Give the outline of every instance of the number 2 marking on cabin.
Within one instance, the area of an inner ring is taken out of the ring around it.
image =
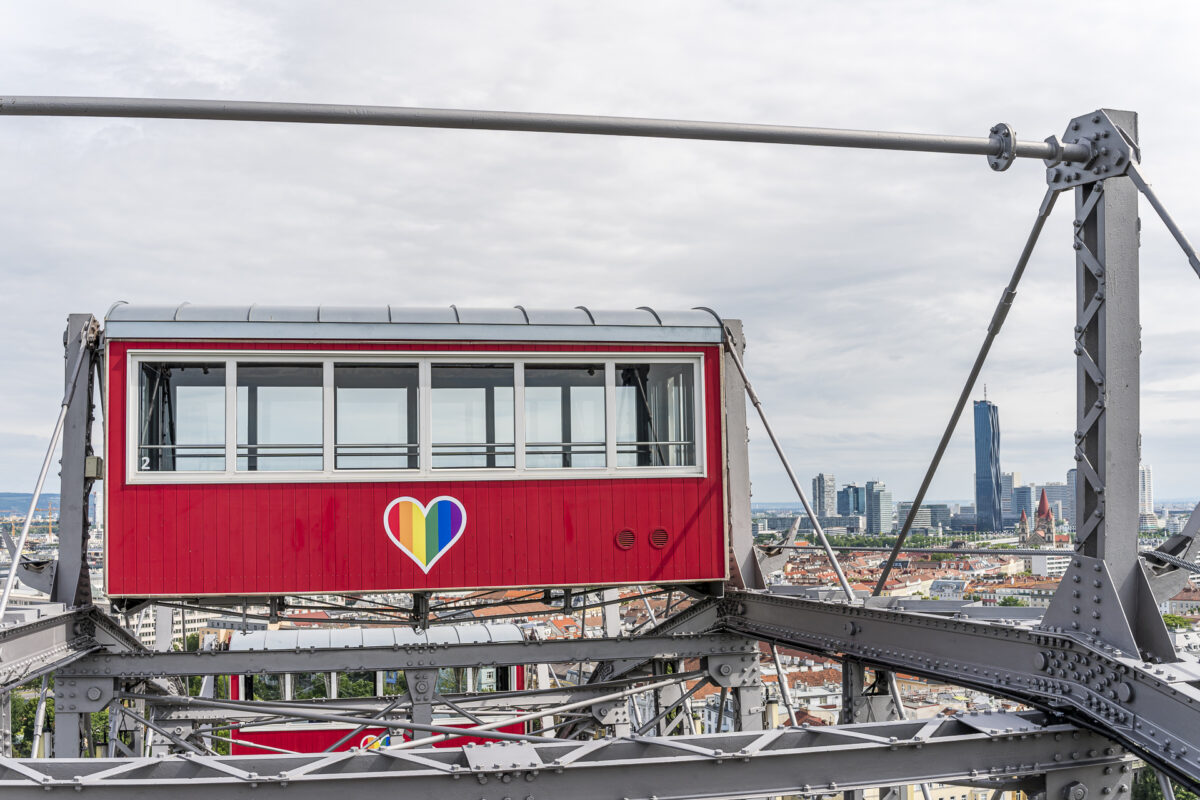
[[[467,514],[463,504],[455,498],[448,496],[439,496],[424,505],[413,497],[403,497],[392,500],[383,513],[383,520],[385,531],[394,544],[420,567],[427,574],[434,565],[461,537],[466,530]]]

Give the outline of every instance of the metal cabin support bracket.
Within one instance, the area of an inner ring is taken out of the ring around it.
[[[71,355],[77,352],[94,363],[100,334],[99,321],[89,314],[71,314],[68,319],[64,342],[67,362],[65,366],[68,382],[74,374],[75,386],[65,386],[71,397],[62,431],[61,488],[57,567],[53,570],[51,601],[63,603],[70,607],[91,603],[91,585],[86,555],[90,525],[89,514],[89,498],[95,478],[88,476],[88,462],[94,455],[91,445],[91,430],[94,417],[93,392],[94,370],[90,368],[74,370]],[[86,347],[81,348],[86,338]]]
[[[1093,765],[1050,773],[1045,776],[1045,800],[1101,800],[1108,797],[1124,798],[1126,800],[1132,796],[1133,772],[1133,759],[1125,756],[1116,763],[1101,766]]]
[[[405,669],[404,674],[411,704],[411,721],[423,725],[433,725],[433,702],[437,693],[438,679],[438,669]],[[430,735],[415,729],[412,733],[414,739]]]
[[[866,684],[866,666],[861,660],[847,659],[842,662],[842,709],[840,723],[845,724],[894,720],[901,718],[897,704],[900,700],[891,694],[887,673],[882,670],[876,670],[874,683]]]
[[[754,546],[751,518],[749,457],[748,452],[749,431],[747,423],[746,388],[733,357],[744,352],[746,344],[741,323],[736,320],[721,320],[726,339],[722,354],[722,401],[725,422],[723,433],[727,458],[724,468],[729,546],[729,584],[736,588],[763,588],[767,585],[760,570]]]
[[[102,711],[113,699],[116,694],[116,679],[110,678],[64,677],[57,678],[54,690],[55,709],[59,711],[90,713]]]

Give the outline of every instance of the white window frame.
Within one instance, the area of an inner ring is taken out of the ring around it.
[[[372,482],[418,483],[436,481],[637,479],[708,476],[706,436],[705,357],[699,352],[641,352],[634,350],[603,352],[358,351],[177,350],[167,348],[130,350],[127,355],[126,400],[126,484],[172,484]],[[142,362],[224,362],[226,370],[225,470],[154,472],[138,470],[138,376]],[[323,469],[301,471],[238,471],[237,466],[237,363],[291,363],[323,364]],[[334,364],[415,364],[418,368],[418,469],[334,469]],[[515,467],[491,468],[433,468],[432,459],[431,373],[433,365],[502,363],[514,365],[514,437],[516,450]],[[570,364],[603,363],[605,374],[605,468],[525,468],[524,367],[526,363]],[[617,466],[615,365],[619,363],[689,363],[693,365],[696,466]]]

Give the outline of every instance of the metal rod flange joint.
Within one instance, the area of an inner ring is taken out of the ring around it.
[[[996,152],[987,157],[988,163],[992,170],[999,172],[1007,170],[1016,159],[1015,149],[1016,145],[1016,133],[1012,126],[1006,123],[998,123],[991,128],[989,138],[996,146]]]

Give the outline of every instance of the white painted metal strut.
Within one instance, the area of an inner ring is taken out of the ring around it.
[[[33,492],[21,532],[12,549],[10,569],[0,595],[0,619],[2,619],[18,577],[21,557],[40,496],[62,433],[67,414],[75,391],[77,377],[84,362],[90,361],[88,333],[85,328],[81,334],[81,342],[51,438]]]
[[[842,590],[848,602],[852,602],[856,599],[853,589],[848,581],[819,521],[791,465],[789,460],[766,415],[761,402],[750,381],[743,364],[731,341],[726,349],[742,380],[746,391],[759,416],[760,420],[774,447],[783,467],[824,550]],[[726,337],[732,337],[732,332],[726,328]]]
[[[1007,144],[998,136],[976,137],[754,124],[585,115],[353,105],[175,99],[26,96],[0,96],[0,116],[56,116],[142,118],[336,124],[561,133],[838,147],[1077,161],[1085,161],[1092,153],[1086,145],[1014,140]]]

